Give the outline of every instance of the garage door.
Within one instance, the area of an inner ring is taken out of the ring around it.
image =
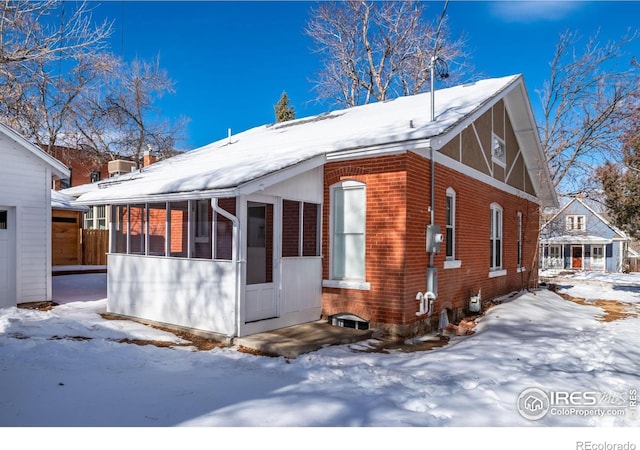
[[[15,245],[13,219],[13,210],[6,208],[0,207],[0,307],[15,306]]]

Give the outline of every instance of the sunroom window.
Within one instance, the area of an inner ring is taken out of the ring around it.
[[[315,203],[302,202],[289,200],[283,200],[282,211],[282,257],[316,256],[320,256],[320,243],[319,231],[320,205]]]

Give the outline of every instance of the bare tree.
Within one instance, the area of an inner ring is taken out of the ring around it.
[[[588,182],[592,179],[593,169],[604,160],[619,160],[622,126],[629,114],[628,104],[638,87],[638,72],[624,58],[624,48],[637,37],[637,32],[630,32],[616,42],[601,43],[597,34],[589,39],[582,52],[578,52],[575,47],[580,40],[578,33],[567,31],[561,35],[551,62],[549,79],[539,93],[543,110],[543,122],[540,126],[540,132],[552,178],[557,190],[564,195],[574,195],[588,189]],[[619,67],[616,63],[624,65]]]
[[[106,90],[86,98],[82,104],[80,113],[77,117],[76,128],[81,137],[79,143],[115,157],[128,156],[139,164],[145,150],[151,149],[161,157],[166,157],[176,153],[176,145],[186,124],[186,118],[179,119],[176,124],[162,118],[156,102],[166,94],[174,92],[172,80],[168,76],[166,71],[160,68],[159,61],[147,62],[136,59],[129,64],[119,61],[112,74]]]
[[[0,73],[5,73],[9,64],[24,64],[34,60],[49,61],[69,57],[89,50],[95,52],[105,48],[105,39],[111,34],[111,24],[106,21],[96,26],[92,20],[91,12],[86,3],[82,2],[67,9],[63,0],[2,0],[0,4]]]
[[[322,60],[322,67],[315,81],[315,89],[319,99],[331,99],[337,104],[349,107],[404,95],[411,95],[427,90],[430,86],[430,63],[436,51],[441,62],[457,66],[450,81],[455,82],[468,75],[469,69],[464,60],[464,39],[450,40],[445,15],[439,16],[434,22],[425,22],[425,14],[422,2],[404,1],[375,2],[357,1],[321,2],[312,12],[306,32],[314,41],[316,49]]]
[[[24,97],[21,106],[22,113],[16,112],[15,116],[20,122],[20,128],[26,136],[49,152],[56,145],[74,145],[76,141],[76,134],[74,126],[82,109],[82,104],[91,92],[98,92],[105,87],[105,81],[113,71],[116,61],[114,57],[107,53],[96,54],[88,53],[79,56],[72,62],[73,66],[61,73],[56,70],[51,70],[50,66],[41,60],[34,62],[34,76],[27,91],[29,95]]]
[[[111,25],[107,21],[97,25],[93,25],[91,12],[86,3],[71,4],[58,0],[33,1],[29,0],[1,0],[0,5],[0,83],[4,86],[0,93],[0,120],[15,128],[31,140],[49,149],[54,146],[76,108],[76,104],[81,92],[94,82],[104,65],[102,52],[106,45],[106,38],[111,34]]]

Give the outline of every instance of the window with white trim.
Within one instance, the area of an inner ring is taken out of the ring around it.
[[[522,212],[518,211],[517,214],[517,268],[520,269],[523,267],[522,261],[523,257],[522,250],[523,252],[523,239],[522,218],[523,220]]]
[[[107,229],[107,209],[105,205],[98,205],[96,206],[90,206],[88,211],[84,212],[84,229],[96,229],[103,230]]]
[[[456,206],[456,192],[451,188],[446,189],[446,233],[445,238],[446,260],[452,261],[455,260],[455,228]]]
[[[491,271],[502,270],[502,213],[503,211],[499,204],[491,204],[490,211],[491,215],[490,224],[490,267]]]
[[[365,240],[366,218],[366,193],[365,184],[357,181],[348,180],[336,184],[331,187],[331,270],[331,280],[364,281],[365,277]]]
[[[566,231],[586,231],[586,216],[582,215],[566,215]]]

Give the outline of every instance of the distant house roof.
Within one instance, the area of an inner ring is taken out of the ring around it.
[[[74,203],[76,199],[74,196],[67,195],[55,190],[51,190],[51,203],[52,209],[65,210],[82,211],[86,211],[90,208],[84,205],[79,205]]]
[[[551,182],[522,76],[516,75],[501,78],[491,79],[435,91],[435,121],[430,121],[429,115],[431,94],[427,93],[335,111],[314,116],[271,125],[260,126],[165,160],[143,169],[99,182],[98,187],[81,195],[78,201],[89,204],[182,199],[207,195],[216,197],[233,196],[257,191],[283,179],[321,165],[327,161],[429,148],[439,149],[500,99],[505,100],[528,170],[543,176],[531,177],[537,197],[545,205],[557,205],[556,193]]]
[[[49,166],[53,175],[59,178],[68,178],[70,175],[69,169],[61,162],[51,156],[32,143],[28,141],[16,131],[9,127],[1,123],[0,124],[0,132],[1,132]]]
[[[615,240],[630,240],[629,236],[622,230],[610,223],[604,216],[593,209],[589,204],[579,197],[574,197],[569,201],[556,213],[542,226],[542,230],[543,230],[575,202],[579,203],[592,215],[614,232],[619,237]],[[540,240],[549,243],[553,243],[562,242],[562,238],[566,238],[565,243],[571,240],[576,241],[576,236],[553,236],[555,237],[544,238]],[[601,243],[609,243],[612,241],[604,239],[607,242],[589,242],[594,244]],[[604,238],[598,238],[602,241]],[[584,243],[589,243],[585,241]]]

